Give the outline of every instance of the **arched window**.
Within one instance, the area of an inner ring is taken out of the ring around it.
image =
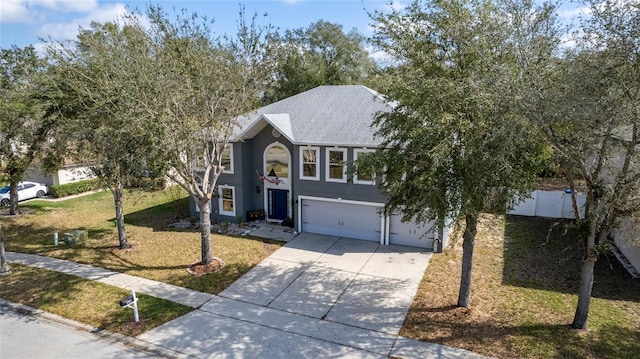
[[[281,144],[277,143],[272,145],[266,150],[265,157],[265,176],[274,176],[280,178],[289,178],[289,153],[285,146]]]

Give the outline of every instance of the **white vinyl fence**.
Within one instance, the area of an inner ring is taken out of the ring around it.
[[[536,216],[552,218],[562,218],[571,219],[575,218],[570,192],[537,190],[532,193],[532,197],[525,200],[516,205],[513,210],[506,212],[509,214],[527,216]],[[640,229],[640,220],[634,221],[629,219],[623,221],[614,233],[614,241],[616,246],[630,264],[634,267],[637,272],[640,272]],[[580,216],[584,219],[584,206],[586,202],[586,195],[578,194],[576,199],[580,210]]]
[[[509,214],[527,216],[535,216],[553,218],[563,218],[572,219],[576,217],[573,208],[571,194],[563,191],[553,191],[537,190],[533,192],[531,197],[526,199],[518,204],[511,210],[507,212]],[[580,216],[584,219],[584,206],[586,202],[586,195],[577,194],[577,203],[580,210]]]

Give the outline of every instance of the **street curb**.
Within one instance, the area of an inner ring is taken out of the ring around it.
[[[58,315],[25,305],[8,301],[4,299],[0,298],[0,308],[4,309],[6,308],[24,315],[31,315],[46,321],[53,322],[70,328],[74,330],[85,332],[94,335],[100,339],[110,343],[118,343],[130,349],[143,351],[155,356],[167,358],[185,359],[194,357],[132,337],[95,328],[89,325],[72,320],[64,318]]]

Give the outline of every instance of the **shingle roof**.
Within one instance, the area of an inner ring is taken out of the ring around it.
[[[292,143],[299,144],[358,146],[369,146],[374,147],[381,143],[381,139],[374,137],[375,129],[371,125],[377,113],[390,111],[392,105],[384,100],[380,94],[364,86],[358,85],[344,85],[342,86],[320,86],[302,93],[260,108],[243,118],[240,133],[242,139],[252,138],[269,123]]]

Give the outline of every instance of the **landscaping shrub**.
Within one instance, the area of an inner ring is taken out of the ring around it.
[[[63,197],[67,196],[81,193],[93,190],[97,188],[98,180],[96,179],[89,179],[91,180],[86,180],[70,183],[59,185],[50,185],[50,193],[55,197]]]
[[[135,178],[131,179],[127,185],[127,187],[145,190],[159,191],[163,190],[168,187],[167,180],[165,177],[157,178],[147,177],[142,178]]]

